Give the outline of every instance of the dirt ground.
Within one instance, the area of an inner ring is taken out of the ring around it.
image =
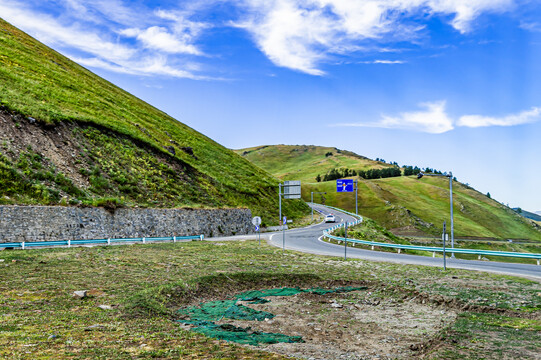
[[[382,299],[376,297],[369,290],[338,294],[319,295],[306,293],[288,297],[268,297],[271,302],[264,304],[251,304],[244,302],[240,303],[251,308],[269,312],[275,315],[273,319],[258,321],[227,320],[220,322],[242,327],[250,327],[255,331],[270,332],[303,337],[304,343],[283,343],[268,345],[262,345],[256,348],[295,357],[314,360],[355,359],[398,359],[412,357],[415,353],[410,347],[428,340],[445,326],[453,322],[457,315],[455,311],[416,302],[412,299],[400,300],[390,298]]]

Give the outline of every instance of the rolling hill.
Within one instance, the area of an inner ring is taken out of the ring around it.
[[[278,199],[276,195],[277,179],[221,145],[75,63],[0,19],[0,204],[34,204],[57,205],[167,207],[248,207],[270,224],[277,222]],[[289,201],[284,204],[286,213],[293,218],[309,210],[302,201]]]
[[[359,213],[375,220],[397,234],[408,235],[440,234],[443,221],[449,222],[449,193],[447,178],[427,177],[417,180],[416,176],[399,176],[369,180],[359,178]],[[275,145],[236,150],[237,153],[278,177],[285,180],[301,180],[303,200],[310,201],[311,192],[327,192],[323,195],[319,194],[314,195],[314,202],[320,202],[354,211],[355,207],[354,194],[336,193],[336,181],[327,181],[317,182],[315,179],[318,174],[324,174],[335,168],[347,168],[357,170],[392,167],[392,165],[370,159],[347,151],[325,147],[297,145]],[[453,186],[454,194],[454,208],[455,236],[507,239],[524,239],[541,240],[541,227],[519,215],[514,211],[468,186],[455,181]]]

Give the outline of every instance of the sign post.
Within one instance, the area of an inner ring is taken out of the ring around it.
[[[259,232],[258,233],[259,246],[261,245],[260,236],[260,226],[262,221],[260,217],[258,216],[254,216],[252,220],[252,223],[255,227],[255,231]]]
[[[447,238],[446,229],[446,223],[444,220],[443,227],[442,239],[443,243],[443,268],[445,272],[446,270],[446,236]]]
[[[283,232],[283,251],[285,251],[285,226],[287,222],[287,218],[285,215],[283,218],[282,228]]]
[[[286,216],[282,217],[282,205],[281,207],[282,199],[282,195],[286,199],[301,199],[301,181],[295,181],[291,180],[289,181],[285,181],[279,184],[279,218],[281,222],[283,233],[283,250],[285,250],[285,226],[287,222]],[[283,187],[283,192],[281,191]]]
[[[346,220],[345,224],[345,228],[344,241],[344,260],[347,260],[347,234],[348,224]]]

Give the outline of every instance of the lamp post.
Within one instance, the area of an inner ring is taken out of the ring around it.
[[[422,172],[421,172],[417,175],[417,179],[421,179],[424,176],[434,176],[445,177],[449,178],[450,200],[450,206],[451,228],[451,247],[454,251],[454,229],[453,208],[453,189],[452,191],[453,177],[452,172],[447,173],[443,174],[426,174]],[[454,253],[453,251],[451,257],[454,258]]]
[[[311,212],[311,220],[313,223],[313,195],[316,194],[326,194],[326,192],[311,192],[311,201],[312,205]]]

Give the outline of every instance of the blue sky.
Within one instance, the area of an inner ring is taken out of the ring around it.
[[[51,47],[227,147],[238,148],[267,144],[309,144],[331,146],[354,151],[365,156],[452,172],[460,180],[506,204],[532,211],[541,211],[540,179],[541,175],[541,2],[524,0],[211,0],[180,1],[68,0],[0,0],[0,16]]]

